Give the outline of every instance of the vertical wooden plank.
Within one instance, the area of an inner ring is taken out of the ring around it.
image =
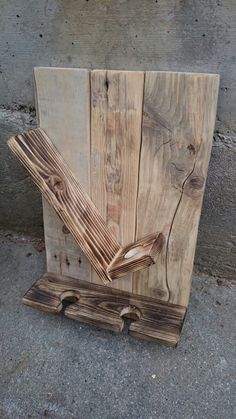
[[[135,240],[136,218],[136,206],[141,138],[141,127],[144,77],[143,72],[128,72],[96,70],[91,73],[91,198],[111,229],[122,245],[126,245]],[[115,288],[128,291],[132,291],[132,274],[112,282],[111,286]],[[92,282],[101,282],[93,272]]]
[[[90,118],[90,83],[88,70],[55,68],[35,68],[34,75],[35,75],[36,99],[38,110],[39,124],[53,141],[54,144],[70,167],[75,176],[78,176],[79,181],[88,193],[90,192]],[[44,226],[46,247],[47,263],[47,271],[89,281],[91,280],[91,268],[89,262],[72,237],[55,212],[43,198]]]
[[[218,91],[219,79],[218,75],[159,72],[148,72],[145,79],[142,141],[137,212],[137,239],[153,231],[161,231],[165,233],[166,243],[156,264],[148,269],[134,274],[133,285],[133,292],[162,299],[176,304],[187,305],[189,297],[192,270],[198,227],[207,172],[211,149],[215,119]]]

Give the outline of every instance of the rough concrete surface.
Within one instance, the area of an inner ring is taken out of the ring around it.
[[[45,270],[45,254],[38,240],[5,234],[1,236],[1,250],[0,254],[1,272],[0,319],[1,346],[0,369],[0,418],[5,419],[31,418],[122,419],[154,419],[158,418],[191,419],[234,419],[236,415],[235,392],[235,292],[232,285],[222,280],[216,280],[206,277],[194,277],[190,304],[180,344],[176,350],[133,338],[125,334],[117,334],[96,329],[58,315],[46,313],[21,305],[20,300],[23,294]]]
[[[223,276],[230,279],[235,277],[236,227],[235,219],[236,209],[236,167],[235,163],[236,145],[236,69],[235,65],[236,7],[236,0],[204,0],[194,1],[172,0],[119,0],[115,1],[103,0],[1,0],[0,26],[1,30],[0,45],[0,217],[0,225],[5,228],[37,234],[42,234],[42,213],[40,196],[26,174],[10,153],[6,146],[6,140],[12,134],[35,126],[33,90],[33,79],[32,75],[34,66],[52,66],[98,68],[187,71],[220,73],[221,78],[220,90],[213,150],[200,227],[196,261],[197,268],[210,274]]]
[[[40,193],[22,166],[16,159],[13,154],[9,151],[6,140],[16,133],[35,127],[35,113],[6,110],[0,108],[0,197],[0,226],[31,233],[32,234],[42,234],[42,206]]]

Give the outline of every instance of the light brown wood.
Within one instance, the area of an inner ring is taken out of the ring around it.
[[[138,271],[149,267],[155,263],[163,247],[164,243],[164,237],[162,233],[154,233],[156,234],[151,234],[139,240],[132,245],[127,245],[120,249],[108,267],[107,272],[110,278],[114,279],[122,277],[125,273]]]
[[[164,239],[162,233],[156,233],[145,237],[135,243],[132,243],[122,248],[116,238],[108,227],[88,195],[83,189],[45,133],[42,129],[37,129],[24,133],[11,138],[8,142],[9,146],[30,174],[42,193],[49,203],[53,207],[89,260],[99,276],[105,283],[134,271],[145,268],[155,263],[158,255],[163,247]]]
[[[133,287],[133,292],[139,294],[163,299],[170,302],[187,306],[189,297],[191,278],[198,227],[206,178],[212,143],[217,101],[219,81],[218,75],[162,72],[147,72],[145,78],[143,121],[142,130],[142,139],[137,210],[137,239],[154,230],[163,232],[166,237],[165,245],[160,255],[158,264],[145,271],[134,274]]]
[[[37,113],[40,127],[45,130],[68,165],[76,177],[78,177],[82,186],[89,195],[90,191],[90,74],[88,70],[80,69],[54,68],[47,68],[39,67],[34,69],[36,100]],[[91,266],[88,260],[58,216],[53,208],[43,198],[44,229],[46,249],[47,265],[47,271],[78,278],[86,278],[87,282],[91,280]]]
[[[85,304],[69,308],[71,316],[115,330],[123,326],[117,312],[108,315],[102,304],[112,304],[124,293],[125,305],[134,296],[144,302],[151,298],[158,303],[161,299],[165,307],[174,305],[187,307],[188,303],[197,233],[212,142],[219,83],[219,76],[214,74],[158,72],[129,72],[98,70],[90,72],[77,69],[36,69],[36,79],[40,124],[47,132],[85,190],[95,203],[112,232],[118,247],[114,256],[106,266],[105,275],[118,277],[130,263],[133,271],[136,265],[135,254],[131,260],[124,256],[135,248],[139,240],[146,237],[145,255],[142,259],[143,248],[139,249],[138,264],[154,263],[158,254],[158,262],[148,268],[112,282],[104,290],[103,297],[95,284],[84,284],[84,281],[100,281],[94,270],[90,275],[90,265],[66,229],[44,203],[44,212],[48,266],[55,273],[61,273],[83,280],[83,290],[92,287],[93,293],[88,308]],[[151,321],[152,315],[148,314],[148,323],[131,323],[132,333],[145,338],[156,338],[163,342],[168,341],[177,342],[183,320],[172,318],[177,327],[173,333],[172,320],[165,321],[165,317],[158,318],[160,312],[153,310],[153,316],[161,322]],[[59,303],[47,281],[43,279],[43,292],[38,283],[27,296],[28,302],[34,306],[40,305],[40,292],[56,307]],[[124,306],[121,312],[131,316],[137,316],[136,307]],[[67,292],[67,286],[74,286],[65,276],[62,288]],[[160,326],[165,336],[160,338]],[[99,304],[92,303],[98,297]],[[69,139],[69,143],[64,141],[65,136]],[[121,288],[119,292],[111,287]],[[109,296],[115,294],[114,301]],[[156,252],[152,254],[152,246]],[[159,242],[160,246],[152,245]],[[108,301],[104,295],[109,295]]]
[[[124,327],[124,316],[133,319],[129,327],[129,334],[136,337],[144,339],[151,340],[170,346],[176,346],[178,342],[186,311],[185,307],[166,303],[147,297],[141,297],[130,293],[91,283],[63,276],[47,273],[23,296],[23,303],[42,310],[57,313],[63,309],[63,301],[65,300],[70,303],[64,310],[65,316],[105,329],[121,332]]]
[[[127,245],[135,240],[136,216],[136,203],[139,173],[139,161],[141,141],[141,133],[142,111],[144,76],[144,72],[129,72],[97,70],[91,72],[91,194],[91,198],[109,226],[123,246]],[[129,277],[113,282],[110,286],[128,291],[132,291],[132,276],[130,273]],[[92,282],[100,282],[96,275],[92,275]]]
[[[91,160],[89,153],[83,153],[82,159],[91,174],[91,196],[120,241],[124,245],[134,240],[134,219],[136,224],[136,240],[155,231],[165,232],[166,246],[161,252],[158,263],[144,272],[135,273],[132,286],[131,276],[115,282],[111,286],[162,299],[187,304],[188,300],[198,223],[204,187],[198,190],[199,200],[190,198],[185,209],[186,195],[184,191],[198,167],[197,161],[202,161],[204,184],[210,152],[216,107],[219,79],[217,75],[187,73],[155,72],[146,72],[145,87],[140,81],[144,74],[138,71],[138,80],[133,81],[137,72],[104,71],[100,70],[91,73]],[[43,92],[42,98],[39,102],[40,121],[48,121],[48,127],[58,125],[60,131],[63,119],[58,117],[63,109],[67,119],[76,120],[76,103],[84,103],[86,108],[87,95],[82,94],[74,100],[74,107],[70,105],[70,97],[73,86],[77,81],[80,91],[83,84],[83,70],[74,69],[77,79],[69,82],[72,76],[63,69],[39,69],[43,76],[37,92]],[[54,217],[52,213],[52,218],[45,226],[47,232],[53,226],[52,230],[48,236],[56,238],[46,245],[51,260],[50,269],[57,273],[61,270],[68,275],[88,280],[91,276],[81,268],[87,266],[76,247],[65,246],[66,241],[74,243],[69,234],[62,233],[62,225],[57,229],[53,227]],[[67,147],[57,132],[53,139],[60,152],[60,141],[67,150],[68,164],[73,156],[79,155],[78,145],[87,150],[90,146],[90,140],[78,130],[71,143],[71,148]],[[128,110],[130,99],[128,92],[135,94],[136,105],[132,111]],[[141,146],[139,132],[142,122],[142,153],[137,157],[137,145]],[[143,121],[139,121],[141,99],[144,103]],[[70,95],[64,95],[64,86],[67,82],[70,87]],[[187,212],[188,225],[179,214]],[[131,154],[129,146],[135,136],[136,140]],[[61,83],[53,82],[61,71]],[[54,84],[55,91],[53,95],[48,84]],[[62,105],[55,105],[54,97],[61,101]],[[134,193],[138,186],[139,182],[138,202]],[[201,132],[208,131],[200,143]],[[140,100],[141,86],[144,87],[144,95]],[[140,169],[137,174],[137,162],[140,158]],[[196,164],[195,172],[191,173],[195,160]],[[93,281],[99,281],[93,272]],[[131,141],[126,141],[127,136],[131,136]],[[127,197],[131,207],[127,208]],[[78,117],[78,127],[82,123]],[[45,107],[43,97],[47,98]],[[68,133],[72,127],[67,126]],[[62,150],[63,157],[66,150]],[[174,239],[174,234],[179,237]]]

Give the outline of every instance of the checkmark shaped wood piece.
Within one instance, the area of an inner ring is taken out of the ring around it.
[[[123,276],[130,272],[137,271],[146,268],[155,263],[164,243],[164,237],[162,233],[157,233],[151,234],[136,242],[124,247],[122,247],[105,222],[90,198],[84,190],[46,134],[42,129],[38,128],[12,137],[8,142],[10,148],[30,174],[43,195],[53,207],[89,260],[97,273],[104,283]]]

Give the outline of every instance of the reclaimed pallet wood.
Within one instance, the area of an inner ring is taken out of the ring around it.
[[[71,169],[75,176],[79,178],[82,186],[89,195],[90,193],[90,78],[90,73],[87,69],[59,68],[48,68],[38,67],[34,69],[35,93],[35,99],[38,121],[41,128],[45,130],[49,137],[53,138],[53,142],[57,149]],[[47,265],[47,271],[74,277],[86,278],[86,282],[91,280],[91,265],[86,257],[53,208],[49,204],[43,197],[43,208],[44,230]]]
[[[133,274],[133,293],[160,298],[167,301],[187,306],[189,298],[191,279],[198,228],[209,160],[211,151],[216,111],[219,82],[219,75],[161,72],[146,72],[144,94],[142,134],[142,146],[140,158],[139,186],[136,217],[137,221],[137,232],[136,239],[156,229],[164,232],[166,238],[164,247],[161,253],[158,265],[143,272]]]
[[[164,243],[164,236],[160,233],[153,233],[133,243],[122,247],[112,232],[107,225],[92,201],[73,174],[46,134],[42,129],[38,128],[18,135],[12,138],[8,141],[8,145],[32,177],[35,183],[39,188],[43,196],[54,209],[70,232],[89,260],[99,277],[104,283],[123,276],[128,273],[144,269],[155,263]]]
[[[91,157],[90,161],[91,183],[91,198],[110,227],[120,242],[124,246],[135,240],[136,228],[136,204],[139,174],[139,164],[141,141],[142,107],[143,101],[144,72],[129,72],[97,70],[91,72]],[[111,284],[112,287],[132,292],[132,273],[124,278]],[[92,282],[101,283],[95,272],[92,276]]]
[[[183,307],[184,313],[188,304],[197,234],[212,143],[219,84],[219,76],[215,74],[160,72],[131,72],[96,70],[37,68],[35,72],[36,98],[40,126],[47,134],[101,214],[123,250],[129,243],[136,242],[156,231],[162,233],[164,237],[157,263],[144,270],[132,273],[103,287],[100,278],[53,209],[44,200],[44,222],[47,258],[47,271],[55,275],[52,281],[58,284],[58,274],[63,275],[64,290],[68,292],[67,284],[76,289],[76,281],[83,290],[92,287],[94,293],[100,295],[97,287],[110,295],[125,295],[124,306],[134,296],[132,309],[135,313],[135,306],[150,299],[158,304],[162,302],[163,307]],[[150,335],[159,342],[174,345],[178,341],[184,314],[181,319],[176,323],[175,338],[167,333],[168,327],[172,330],[172,320],[167,316],[164,321],[165,337],[160,339],[160,325],[142,322],[137,337]],[[23,299],[25,303],[40,307],[42,285],[45,294],[50,283],[43,277],[32,289],[33,299],[30,290]],[[99,308],[74,307],[79,319],[96,325],[102,303],[99,299]],[[102,311],[101,316],[108,329],[119,329],[120,319],[117,312],[105,321],[106,314]],[[117,253],[109,274],[119,276],[119,258]],[[56,298],[50,285],[48,300]],[[139,321],[132,323],[130,330],[138,325]],[[68,277],[74,278],[70,284]]]
[[[23,302],[30,306],[54,313],[60,312],[63,308],[63,300],[72,302],[64,309],[64,314],[71,319],[77,320],[105,329],[121,332],[124,326],[124,322],[123,318],[127,317],[133,319],[129,327],[129,334],[136,337],[148,340],[152,340],[170,346],[176,346],[178,342],[186,311],[186,308],[178,305],[169,304],[147,297],[143,297],[126,292],[71,278],[50,273],[45,273],[42,278],[35,283],[23,298]]]

